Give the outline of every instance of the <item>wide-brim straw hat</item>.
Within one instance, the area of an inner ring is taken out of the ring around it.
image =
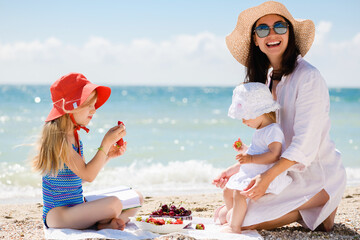
[[[273,14],[279,15],[287,19],[292,24],[295,35],[295,42],[302,56],[305,56],[311,47],[315,36],[315,26],[312,20],[294,19],[293,17],[284,5],[278,2],[273,1],[269,1],[245,10],[239,14],[237,24],[234,30],[226,38],[226,43],[228,48],[235,59],[243,65],[246,66],[248,56],[249,52],[252,34],[252,27],[257,20],[266,15]]]
[[[95,109],[97,109],[101,106],[107,101],[111,94],[111,90],[109,87],[96,85],[87,80],[87,78],[83,74],[77,73],[70,73],[63,76],[52,84],[50,88],[53,107],[50,112],[45,121],[46,122],[53,120],[82,105],[94,90],[98,91],[97,92],[97,100],[95,104]]]

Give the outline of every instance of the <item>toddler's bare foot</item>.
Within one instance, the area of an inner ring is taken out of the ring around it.
[[[229,225],[225,226],[221,231],[221,232],[228,233],[236,233],[240,234],[241,232],[241,228],[233,228]]]
[[[104,229],[115,229],[124,230],[125,226],[125,221],[119,218],[113,218],[110,222],[106,223],[99,223],[97,226],[97,227],[99,230]]]
[[[226,207],[227,206],[223,206],[220,210],[218,214],[219,214],[219,221],[221,225],[223,225],[227,223],[227,217],[226,217],[228,213],[228,211]]]

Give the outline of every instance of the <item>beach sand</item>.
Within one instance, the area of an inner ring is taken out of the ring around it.
[[[266,239],[360,239],[360,186],[355,187],[347,187],[337,213],[335,220],[335,226],[333,231],[328,233],[307,230],[303,228],[298,224],[292,224],[284,227],[269,231],[258,231]],[[44,239],[42,219],[42,203],[35,203],[33,204],[16,204],[0,205],[0,239]],[[169,204],[173,202],[177,207],[182,201],[182,206],[192,211],[193,216],[200,217],[213,217],[213,213],[216,208],[222,204],[222,194],[202,194],[198,195],[193,195],[160,197],[145,197],[145,203],[138,215],[145,215],[157,209],[162,204]],[[184,238],[179,234],[175,234],[168,237],[163,236],[157,239],[194,239],[192,238]]]

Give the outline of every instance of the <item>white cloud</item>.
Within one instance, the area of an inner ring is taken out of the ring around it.
[[[155,42],[148,39],[135,39],[129,43],[116,43],[101,37],[92,37],[86,42],[80,46],[62,42],[58,39],[50,38],[44,41],[20,42],[9,44],[0,44],[0,62],[2,66],[7,66],[0,73],[1,82],[22,82],[26,79],[36,83],[50,83],[60,75],[72,71],[83,72],[88,78],[95,79],[112,84],[135,84],[158,85],[234,85],[242,80],[242,68],[231,56],[226,48],[224,38],[216,36],[211,33],[205,32],[194,35],[179,35],[160,42]]]
[[[71,43],[67,43],[52,37],[43,41],[17,42],[4,44],[0,42],[0,63],[2,67],[0,78],[0,83],[43,83],[50,84],[60,76],[72,71],[82,72],[91,80],[97,83],[133,85],[225,85],[234,86],[244,79],[244,69],[231,55],[225,45],[224,37],[207,32],[203,32],[195,35],[179,35],[157,42],[145,38],[141,39],[135,39],[129,43],[115,42],[105,38],[96,36],[92,37],[86,42],[78,46]],[[314,66],[318,67],[330,86],[360,86],[354,75],[355,70],[360,68],[360,33],[349,39],[337,42],[329,40],[332,33],[332,22],[320,22],[317,27],[316,39],[312,48],[306,57]]]
[[[360,69],[360,33],[356,33],[353,38],[336,42],[331,40],[331,35],[336,33],[332,31],[332,23],[323,21],[316,26],[317,31],[314,43],[306,58],[315,66],[319,69],[329,86],[360,87],[360,83],[357,79],[356,73],[357,69]]]
[[[314,46],[322,44],[327,35],[330,31],[332,27],[332,23],[327,21],[321,21],[316,27],[316,31],[314,43],[313,42]]]

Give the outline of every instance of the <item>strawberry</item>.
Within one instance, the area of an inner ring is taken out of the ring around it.
[[[124,145],[124,142],[122,137],[120,140],[116,142],[117,146],[120,147]],[[120,121],[118,121],[118,125],[119,125],[123,124],[124,126],[124,123]]]
[[[163,219],[157,219],[155,223],[157,225],[164,225],[165,224],[165,220]]]
[[[240,138],[238,138],[238,140],[234,142],[233,146],[236,151],[241,151],[242,146],[242,142]]]
[[[205,228],[204,224],[200,223],[196,225],[196,229],[199,230],[205,230]]]
[[[176,224],[183,224],[183,222],[181,218],[179,218],[173,223]]]

